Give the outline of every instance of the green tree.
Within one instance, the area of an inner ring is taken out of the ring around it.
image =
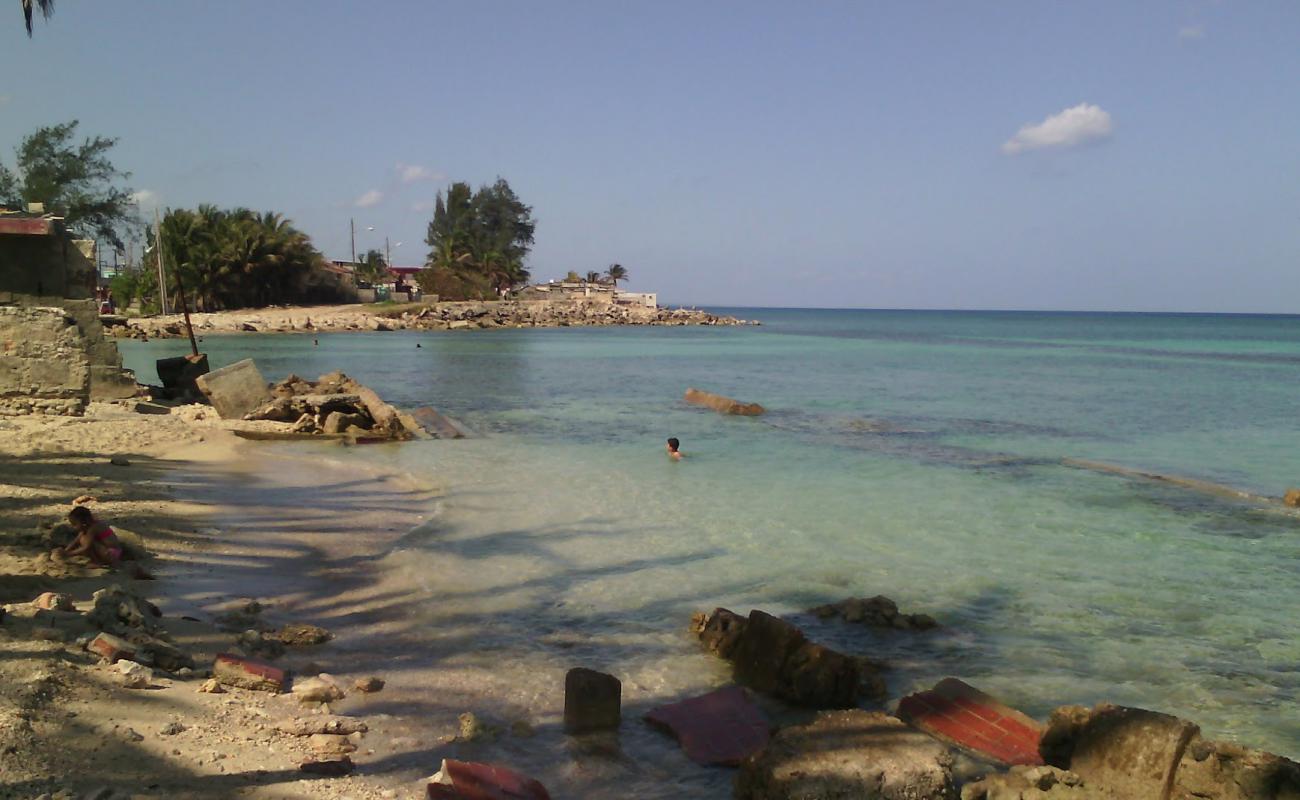
[[[430,247],[425,269],[416,280],[424,290],[447,299],[464,299],[492,297],[528,280],[529,274],[524,262],[534,240],[535,223],[532,218],[530,207],[522,203],[504,179],[499,178],[494,184],[472,191],[468,183],[457,182],[448,187],[445,197],[441,191],[436,197],[433,217],[428,226],[426,242]]]
[[[376,249],[369,249],[356,265],[356,277],[360,280],[373,284],[384,283],[389,277],[389,266],[380,251]]]
[[[26,30],[29,38],[33,35],[33,14],[36,9],[40,10],[44,18],[48,20],[54,10],[54,0],[20,0],[25,21]]]
[[[601,283],[601,274],[597,271],[588,271],[584,280],[588,283]]]
[[[627,269],[620,264],[614,263],[609,266],[606,271],[606,276],[616,289],[619,280],[625,281],[629,280]]]
[[[79,144],[74,143],[78,120],[44,127],[24,138],[16,150],[16,163],[13,171],[0,163],[0,203],[20,207],[32,202],[44,203],[47,211],[63,216],[71,230],[87,236],[107,240],[120,252],[125,246],[122,237],[137,216],[130,190],[120,182],[130,179],[130,173],[118,171],[107,156],[118,140],[99,136],[87,138]]]

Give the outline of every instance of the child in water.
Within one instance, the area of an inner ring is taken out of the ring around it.
[[[76,538],[60,551],[63,556],[70,557],[85,555],[94,563],[106,567],[113,567],[121,560],[123,552],[121,543],[112,528],[102,521],[96,519],[90,509],[84,506],[75,506],[68,516],[68,520],[77,532]]]
[[[679,450],[680,443],[676,437],[671,437],[667,439],[667,452],[670,458],[675,461],[679,461],[684,456]]]

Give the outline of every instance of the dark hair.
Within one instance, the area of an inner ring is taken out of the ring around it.
[[[69,521],[90,523],[93,519],[93,515],[89,508],[82,506],[75,506],[68,514]]]
[[[671,437],[667,439],[667,443],[673,451],[677,451],[680,445],[679,440],[675,437]]]

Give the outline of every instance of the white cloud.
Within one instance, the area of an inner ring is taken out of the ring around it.
[[[1178,38],[1181,40],[1197,40],[1205,38],[1206,34],[1204,26],[1200,25],[1195,25],[1191,26],[1184,26],[1178,32]]]
[[[141,208],[156,208],[159,204],[159,198],[157,193],[151,190],[145,189],[131,193],[130,199],[132,203]]]
[[[356,199],[354,205],[359,208],[367,208],[375,206],[381,202],[384,196],[382,192],[376,189],[373,189],[366,192]]]
[[[411,183],[426,180],[436,181],[445,180],[446,176],[441,173],[420,165],[403,164],[399,162],[396,166],[400,179],[402,183]]]
[[[1106,138],[1112,134],[1113,126],[1109,113],[1094,104],[1082,103],[1045,118],[1041,123],[1023,126],[1014,136],[1002,145],[1002,152],[1010,156],[1031,150],[1049,148],[1070,148]]]

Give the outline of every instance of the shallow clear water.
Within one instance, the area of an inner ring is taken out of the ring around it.
[[[872,635],[802,619],[812,634],[843,648],[890,658],[892,695],[956,674],[1040,717],[1058,704],[1111,701],[1163,710],[1197,720],[1207,734],[1300,755],[1300,647],[1294,610],[1300,600],[1300,518],[1169,487],[1061,466],[1068,455],[1209,480],[1274,495],[1300,482],[1300,318],[1189,315],[743,310],[765,323],[760,328],[630,328],[319,335],[208,337],[203,346],[216,366],[251,355],[269,378],[344,369],[400,406],[434,405],[482,434],[481,438],[356,449],[348,454],[435,476],[448,488],[433,524],[406,537],[393,561],[422,586],[439,635],[430,634],[430,651],[451,647],[457,628],[477,631],[477,651],[440,654],[503,676],[501,698],[535,711],[554,702],[554,670],[584,663],[625,677],[625,696],[651,703],[717,684],[726,674],[682,632],[692,611],[721,606],[788,613],[847,596],[889,595],[906,610],[930,612],[946,626],[938,635]],[[729,418],[686,406],[680,398],[688,385],[763,403],[771,412],[762,418]],[[183,351],[182,341],[122,344],[128,362],[148,380],[152,359]],[[670,464],[662,445],[670,434],[681,438],[686,460]],[[690,778],[711,791],[726,781],[705,771]],[[654,735],[636,733],[631,745],[658,748]]]

